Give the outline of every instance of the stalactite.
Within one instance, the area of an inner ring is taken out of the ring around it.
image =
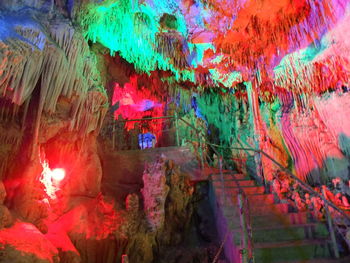
[[[40,124],[43,113],[51,115],[55,113],[58,100],[61,95],[71,100],[74,106],[72,111],[70,128],[78,130],[80,135],[83,136],[93,130],[100,128],[106,110],[99,108],[106,104],[106,96],[102,88],[93,88],[101,86],[100,78],[96,67],[97,62],[95,56],[90,51],[89,47],[81,33],[72,28],[67,21],[58,19],[49,21],[49,25],[39,24],[27,16],[22,22],[12,23],[9,18],[9,22],[0,18],[4,22],[10,33],[6,38],[0,39],[0,95],[12,103],[0,108],[0,119],[11,121],[17,119],[18,108],[26,102],[22,118],[22,132],[25,128],[24,123],[29,100],[35,88],[39,86],[39,101],[34,130],[33,156],[36,156],[36,149],[40,132]],[[91,99],[91,96],[96,97],[101,99]],[[20,142],[14,141],[15,145]]]
[[[348,59],[341,57],[331,57],[321,61],[317,61],[304,64],[297,57],[297,55],[292,55],[285,60],[282,67],[275,71],[275,86],[284,87],[296,94],[320,94],[326,91],[330,88],[334,89],[341,84],[347,85],[350,75],[349,71],[350,65]]]
[[[217,34],[215,41],[216,45],[226,54],[235,60],[234,64],[230,64],[230,69],[235,69],[239,66],[247,67],[250,70],[258,68],[263,72],[269,72],[283,56],[290,52],[306,46],[316,39],[320,38],[325,30],[330,30],[344,13],[347,0],[317,1],[307,1],[280,6],[278,2],[276,5],[270,6],[262,1],[250,1],[244,9],[242,14],[238,11],[236,20],[234,21],[231,29],[225,30],[217,28],[217,24],[213,23],[211,27]],[[265,16],[267,12],[273,12],[274,8],[280,11],[277,19]],[[217,15],[221,18],[225,17],[225,12],[218,12]],[[303,12],[298,12],[298,8],[302,8]]]
[[[87,97],[84,102],[79,107],[75,115],[72,120],[70,127],[72,130],[76,130],[82,135],[86,134],[92,131],[99,131],[102,126],[103,120],[106,113],[108,109],[107,95],[100,90],[96,89],[89,92]]]
[[[174,32],[164,33],[166,32],[159,33],[156,35],[157,45],[157,52],[164,55],[164,57],[170,58],[171,61],[175,68],[182,70],[188,67],[187,60],[186,62],[186,57],[187,55],[183,53],[183,47],[182,42],[184,42],[184,39],[180,39],[182,38],[175,30]]]

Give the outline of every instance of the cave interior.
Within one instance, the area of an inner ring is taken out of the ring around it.
[[[350,0],[0,0],[0,263],[301,263],[350,263]]]

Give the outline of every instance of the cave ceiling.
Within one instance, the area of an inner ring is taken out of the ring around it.
[[[231,88],[244,81],[256,81],[260,84],[268,82],[284,88],[299,91],[313,92],[317,87],[310,87],[311,83],[315,83],[318,77],[326,72],[341,80],[347,78],[349,46],[346,36],[348,31],[346,24],[349,20],[347,0],[278,0],[174,0],[170,1],[152,0],[96,1],[82,6],[77,19],[83,29],[85,37],[93,42],[97,42],[108,48],[113,56],[117,53],[134,66],[137,71],[148,73],[157,70],[170,71],[175,81],[187,81],[199,84],[199,76],[205,76],[207,82],[227,88]],[[301,77],[302,83],[297,82]],[[283,79],[278,78],[283,75]]]

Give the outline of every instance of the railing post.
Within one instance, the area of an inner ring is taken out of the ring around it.
[[[114,119],[112,121],[113,126],[112,131],[112,148],[114,151],[115,147],[115,132],[116,128],[115,130],[116,123]]]
[[[248,244],[248,234],[246,226],[246,221],[244,211],[244,204],[242,194],[243,193],[239,192],[238,197],[238,205],[240,218],[241,230],[241,263],[248,263],[248,248],[247,250]]]
[[[340,257],[338,249],[336,240],[335,233],[332,220],[328,206],[326,202],[326,195],[324,187],[322,190],[324,204],[326,217],[328,226],[331,239],[334,256],[334,257],[338,259]]]
[[[223,176],[222,163],[222,156],[219,156],[218,164],[219,166],[220,178],[222,186],[223,200],[223,205],[227,204],[226,203],[226,196],[225,185]]]
[[[197,133],[198,149],[200,157],[201,167],[202,171],[204,168],[204,162],[202,148],[202,143],[200,137],[201,136]]]
[[[176,145],[179,146],[180,146],[179,130],[178,125],[178,115],[176,111],[175,113],[175,122],[176,138]]]
[[[203,152],[202,143],[201,140],[199,145],[200,147],[200,152],[201,164],[201,168],[204,169],[204,159]]]

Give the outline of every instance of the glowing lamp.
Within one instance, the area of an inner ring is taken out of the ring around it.
[[[53,178],[56,181],[60,181],[64,179],[65,175],[65,170],[60,168],[55,168],[57,169],[53,169],[51,173],[52,180]]]

